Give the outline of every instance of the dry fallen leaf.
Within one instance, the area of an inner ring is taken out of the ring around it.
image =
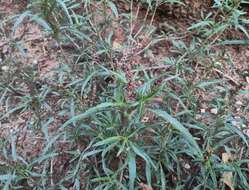
[[[145,190],[153,190],[151,186],[143,183],[140,183],[139,186],[140,188],[138,189]]]
[[[117,50],[122,48],[122,45],[119,43],[115,41],[113,43],[113,48],[112,46],[113,50]]]
[[[233,179],[233,175],[232,172],[224,172],[222,176],[221,181],[225,184],[231,189],[229,190],[234,190],[233,181],[232,183]],[[228,163],[229,161],[233,159],[233,155],[230,153],[222,153],[222,159],[224,163]]]
[[[235,158],[234,157],[231,153],[222,153],[222,161],[225,163],[227,163]]]
[[[245,52],[245,56],[248,57],[249,57],[249,50],[246,50]]]
[[[230,190],[234,190],[233,183],[232,182],[233,176],[232,172],[224,172],[222,176],[222,179],[221,179],[223,183],[227,185],[230,189]]]
[[[39,66],[40,75],[44,77],[46,76],[47,77],[52,77],[54,73],[53,70],[54,69],[58,67],[59,66],[59,62],[58,64],[57,60],[53,59],[47,59],[47,60],[45,59]]]
[[[241,101],[237,101],[234,103],[238,106],[243,106],[243,103]]]

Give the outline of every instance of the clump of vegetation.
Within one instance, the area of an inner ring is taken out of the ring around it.
[[[247,189],[249,173],[249,139],[246,130],[249,119],[245,116],[249,108],[248,99],[243,99],[238,103],[236,96],[248,94],[246,81],[238,81],[225,73],[228,66],[233,68],[232,55],[226,52],[226,45],[249,45],[248,20],[246,10],[247,1],[235,0],[213,1],[211,6],[207,6],[193,20],[191,12],[185,12],[188,5],[193,5],[192,11],[202,6],[203,2],[172,0],[117,1],[105,0],[100,1],[88,0],[79,1],[57,0],[29,0],[21,12],[11,15],[3,14],[1,22],[1,32],[0,91],[0,126],[3,130],[0,134],[0,188],[5,189],[62,189],[131,190],[140,189],[144,190],[187,189]],[[46,60],[52,67],[45,73],[39,63],[45,62],[34,54],[35,60],[29,59],[27,45],[31,41],[40,44],[38,48],[56,57],[56,63]],[[167,14],[164,20],[162,10],[158,16],[157,11],[162,4],[167,9],[181,8],[185,15],[191,15],[186,21]],[[45,45],[32,36],[32,40],[26,39],[28,24],[38,27]],[[243,70],[237,74],[244,80],[248,74]],[[231,31],[237,33],[236,38],[229,36]],[[241,106],[238,113],[234,105]],[[181,29],[182,22],[186,23],[186,27]]]

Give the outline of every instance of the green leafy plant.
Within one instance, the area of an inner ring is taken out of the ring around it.
[[[179,4],[184,8],[185,1],[167,0],[144,0],[142,5],[135,1],[125,1],[119,2],[108,0],[97,1],[91,0],[76,1],[58,0],[29,0],[25,11],[1,21],[1,36],[7,40],[0,44],[5,50],[0,62],[0,127],[4,133],[0,133],[0,187],[5,190],[12,189],[67,189],[124,190],[151,189],[155,190],[178,189],[224,189],[228,187],[236,189],[248,189],[248,138],[243,118],[235,123],[234,110],[231,99],[236,95],[248,95],[247,90],[232,91],[231,83],[235,80],[222,72],[228,64],[220,58],[222,53],[211,48],[243,41],[229,41],[222,35],[227,31],[239,31],[248,38],[247,29],[248,22],[242,7],[245,1],[229,0],[215,0],[212,9],[208,9],[209,13],[196,22],[190,19],[191,25],[187,30],[181,31],[175,26],[169,26],[173,30],[163,33],[156,30],[158,20],[157,9],[163,4]],[[38,24],[51,40],[59,64],[50,71],[52,75],[48,77],[41,76],[36,64],[28,64],[24,48],[25,38],[15,36],[26,23]],[[32,146],[38,146],[38,150],[28,154],[23,148],[34,150]],[[160,57],[158,52],[167,50],[167,55]],[[248,105],[242,105],[243,110],[248,110]],[[115,30],[123,28],[123,33]],[[122,9],[122,2],[127,6]],[[216,111],[210,112],[213,107]],[[143,16],[140,21],[139,14]]]

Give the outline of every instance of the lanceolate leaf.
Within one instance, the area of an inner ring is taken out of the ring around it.
[[[142,158],[147,162],[145,163],[152,165],[155,169],[155,166],[153,162],[149,156],[145,153],[143,149],[140,148],[134,144],[130,142],[129,144],[132,149],[134,152],[136,154]]]
[[[10,179],[12,180],[13,179],[17,176],[14,175],[7,174],[5,175],[0,175],[0,181],[3,181],[1,182],[6,181]]]
[[[12,29],[12,36],[14,36],[16,31],[20,26],[24,20],[26,18],[30,16],[31,15],[30,11],[26,11],[20,15],[19,14],[19,18],[18,16],[17,18]]]
[[[92,146],[100,146],[109,144],[117,142],[122,140],[124,138],[121,136],[113,136],[115,137],[110,137],[97,143],[94,145]]]
[[[71,124],[72,123],[80,120],[86,118],[92,114],[106,109],[109,108],[114,107],[118,107],[122,105],[123,104],[117,103],[105,102],[107,103],[102,103],[96,106],[89,109],[83,113],[75,116],[70,119],[62,125],[62,128],[64,128]]]
[[[129,189],[132,190],[134,189],[134,185],[136,176],[136,165],[135,154],[131,152],[130,151],[128,155],[128,159],[129,175]]]
[[[187,128],[186,128],[176,119],[170,115],[166,112],[161,110],[150,110],[154,113],[168,122],[177,130],[184,136],[189,143],[189,144],[193,146],[200,156],[202,157],[202,153],[199,146],[192,135],[190,133]]]
[[[111,9],[115,16],[116,17],[118,18],[119,14],[118,15],[118,10],[116,6],[113,2],[109,1],[108,0],[108,5]]]
[[[66,14],[71,25],[73,25],[73,22],[71,16],[69,12],[69,10],[67,6],[63,0],[57,0],[58,4],[60,5],[62,9],[65,13]]]

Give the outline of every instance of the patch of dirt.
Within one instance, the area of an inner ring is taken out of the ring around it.
[[[0,53],[1,57],[0,64],[0,72],[6,72],[11,65],[3,65],[2,63],[7,60],[7,62],[10,58],[16,61],[12,66],[14,66],[18,63],[23,68],[30,67],[37,70],[38,75],[42,81],[47,78],[53,78],[53,69],[59,68],[58,54],[58,50],[54,48],[54,44],[58,44],[55,41],[48,37],[36,23],[24,21],[24,23],[20,25],[14,33],[7,33],[4,37],[0,39]],[[38,134],[34,137],[34,131],[27,128],[28,124],[27,122],[30,122],[30,118],[31,112],[27,112],[14,116],[17,118],[12,118],[11,123],[1,121],[0,123],[1,127],[0,138],[10,141],[9,137],[11,136],[16,137],[15,141],[17,148],[18,154],[28,159],[36,157],[40,152],[44,145],[44,139],[42,134]],[[16,14],[20,12],[27,2],[28,1],[20,1],[18,4],[11,0],[9,1],[0,2],[0,16],[2,17],[6,15],[11,16]],[[49,130],[59,126],[58,122],[53,127],[49,125]],[[3,109],[0,104],[0,110]]]
[[[31,66],[38,69],[37,71],[41,77],[50,77],[51,75],[50,71],[59,66],[57,59],[57,52],[51,48],[51,44],[56,44],[56,42],[50,38],[47,38],[46,34],[42,31],[38,25],[34,23],[25,23],[19,27],[13,36],[13,40],[3,39],[0,41],[1,53],[3,55],[2,60],[3,61],[11,54],[12,58],[14,54],[15,59],[19,61],[22,65]],[[12,46],[13,42],[19,45],[15,49],[14,50]]]

